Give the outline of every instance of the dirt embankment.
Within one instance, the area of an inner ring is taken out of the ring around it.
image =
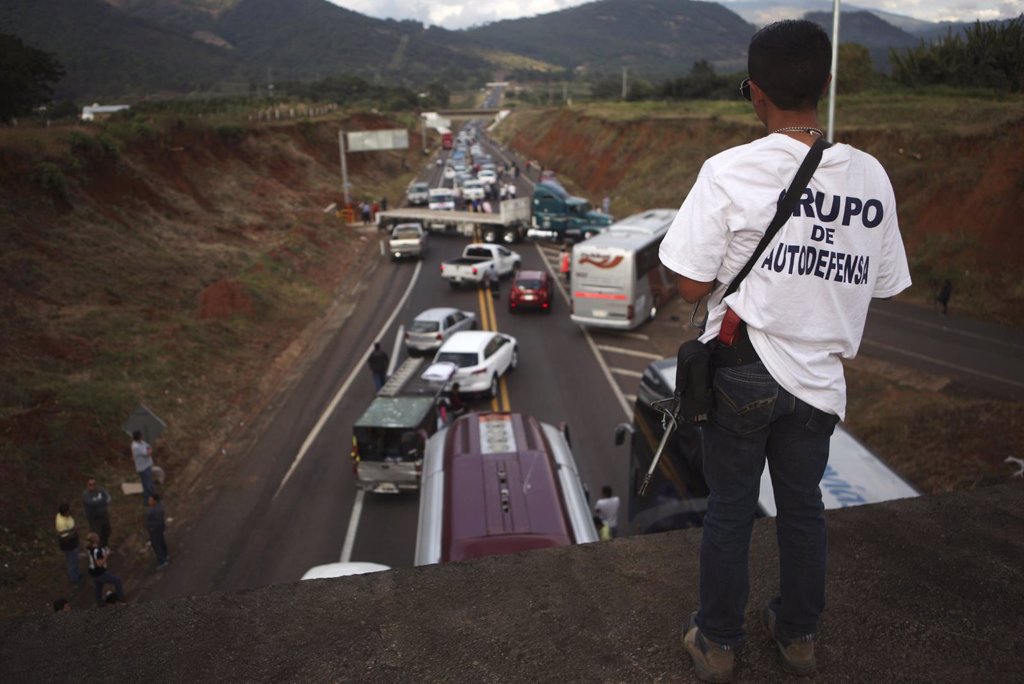
[[[953,281],[955,306],[985,319],[1022,327],[1024,323],[1024,240],[1020,217],[1024,214],[1024,110],[1019,120],[965,133],[951,121],[948,132],[922,132],[910,127],[857,130],[842,134],[838,142],[849,143],[878,157],[891,177],[898,202],[900,221],[915,282],[910,296],[930,301],[946,277]],[[694,180],[704,159],[720,151],[762,136],[764,130],[751,119],[749,124],[711,118],[636,116],[627,120],[592,115],[577,109],[515,113],[497,132],[511,146],[550,169],[567,172],[581,193],[595,201],[610,195],[613,214],[620,216],[652,207],[678,207]]]
[[[301,332],[357,282],[368,260],[361,257],[375,241],[322,210],[340,199],[337,129],[395,128],[395,122],[365,114],[345,121],[256,126],[207,125],[191,120],[131,121],[90,128],[0,130],[0,240],[4,246],[0,259],[0,397],[0,555],[1,616],[42,610],[48,600],[68,593],[52,526],[58,503],[68,500],[83,536],[88,530],[80,498],[86,478],[92,474],[115,495],[113,546],[144,548],[138,500],[120,496],[120,482],[136,480],[121,424],[141,402],[167,422],[169,431],[156,445],[155,460],[171,474],[170,491],[196,480],[215,460],[225,437],[279,387]],[[416,160],[417,138],[405,158],[398,152],[350,155],[348,167],[356,199],[388,195],[396,202]]]

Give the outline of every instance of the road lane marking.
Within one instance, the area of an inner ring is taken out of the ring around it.
[[[272,500],[276,498],[308,451],[331,415],[359,373],[364,372],[363,367],[368,361],[369,356],[372,351],[372,347],[367,349],[355,365],[345,381],[322,414],[305,440],[274,494]],[[404,306],[412,292],[422,268],[423,261],[417,261],[416,266],[408,287],[391,315],[384,324],[376,338],[382,338],[386,332]]]
[[[618,332],[617,335],[618,336],[645,341],[651,341],[648,335],[640,333],[624,331],[622,332]]]
[[[904,348],[887,345],[867,340],[862,340],[862,346],[867,345],[888,351],[895,354],[907,356],[940,366],[952,369],[969,375],[973,375],[1000,383],[1024,388],[1024,382],[1012,380],[1005,377],[976,370],[959,365],[943,361],[927,355],[909,351]]]
[[[340,562],[346,563],[350,561],[361,515],[365,496],[365,490],[358,488],[355,498],[343,547],[340,558]]]
[[[404,324],[400,324],[396,331],[395,343],[394,343],[391,357],[389,362],[389,366],[387,372],[388,376],[392,375],[394,372],[400,350],[399,348],[404,335]]]
[[[613,374],[636,378],[642,378],[643,374],[641,371],[638,371],[622,368],[611,367],[610,369]]]
[[[605,352],[624,355],[653,360],[659,360],[665,357],[661,356],[663,355],[607,345],[597,345],[598,349]]]

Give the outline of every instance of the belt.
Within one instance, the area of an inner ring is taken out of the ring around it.
[[[760,361],[747,333],[747,327],[745,323],[741,323],[737,330],[735,344],[727,345],[720,340],[715,339],[712,354],[712,363],[714,367],[733,367],[745,365]]]

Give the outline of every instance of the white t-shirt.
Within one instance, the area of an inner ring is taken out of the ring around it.
[[[617,517],[620,505],[620,499],[616,496],[598,499],[595,505],[595,512],[601,520],[611,528],[617,528]]]
[[[751,342],[771,375],[783,388],[814,407],[844,417],[847,396],[840,358],[853,358],[857,354],[871,297],[892,297],[911,284],[892,188],[884,170],[874,157],[841,143],[826,151],[797,208],[735,292],[724,303],[720,300],[727,286],[749,259],[774,215],[780,195],[787,189],[810,147],[786,135],[775,134],[723,152],[707,160],[660,247],[660,260],[672,271],[698,282],[718,281],[709,299],[709,318],[702,342],[716,338],[728,304],[747,324]]]

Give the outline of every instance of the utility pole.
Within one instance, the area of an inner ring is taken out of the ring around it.
[[[628,92],[628,67],[623,66],[622,69],[622,99],[626,100]]]
[[[339,139],[340,161],[343,183],[343,188],[345,208],[349,208],[350,204],[349,183],[348,181],[345,144],[345,131],[339,131]]]
[[[834,143],[834,122],[837,86],[840,14],[841,12],[840,6],[841,0],[834,0],[833,5],[832,53],[831,78],[829,90],[829,101],[827,131],[827,140]]]
[[[420,117],[421,121],[421,132],[422,150],[424,155],[426,155],[428,151],[427,146],[427,141],[425,129],[425,122],[426,118],[421,113]]]

